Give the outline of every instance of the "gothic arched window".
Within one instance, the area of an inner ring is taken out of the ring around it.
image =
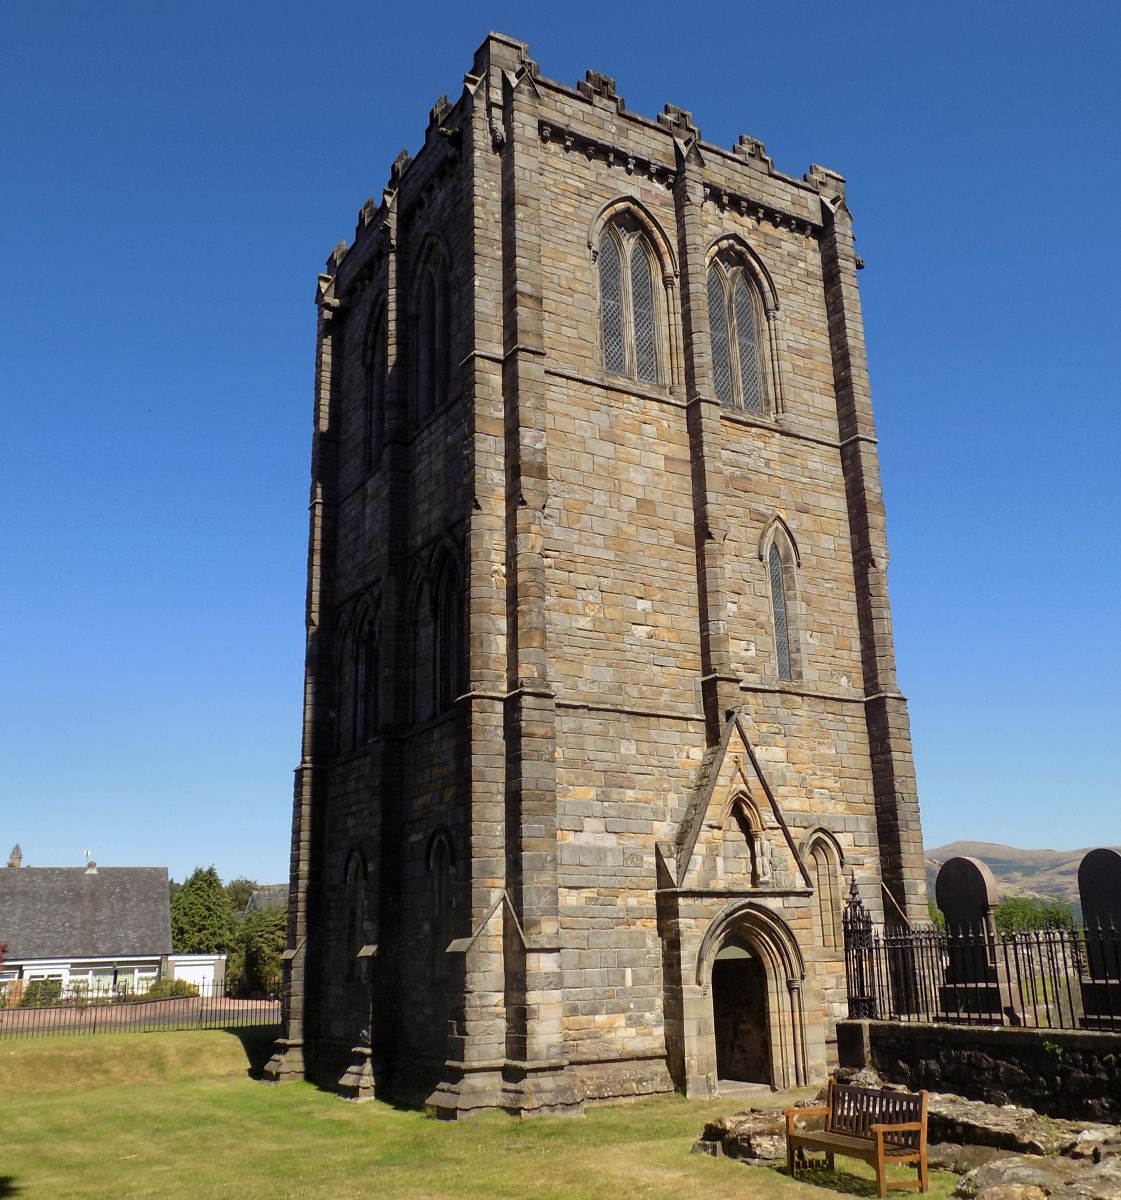
[[[776,514],[760,539],[759,553],[766,575],[771,607],[774,660],[777,676],[780,681],[792,681],[802,678],[799,611],[797,600],[797,570],[800,560],[792,535],[783,519]]]
[[[385,424],[385,389],[387,368],[386,321],[384,304],[375,311],[369,325],[363,355],[366,388],[364,441],[367,466],[375,461],[383,440]]]
[[[353,643],[348,630],[344,624],[339,635],[336,666],[335,709],[335,730],[336,752],[344,753],[353,748],[353,676],[354,672]]]
[[[843,944],[842,919],[842,900],[840,880],[840,864],[837,851],[827,836],[820,834],[811,839],[809,854],[816,897],[819,934],[822,945],[829,949],[840,949]]]
[[[345,879],[346,928],[345,947],[348,977],[353,978],[357,969],[357,956],[364,943],[367,898],[366,893],[366,866],[361,854],[355,849],[348,858]]]
[[[775,647],[779,680],[792,680],[790,636],[787,601],[783,564],[778,547],[772,542],[768,556],[768,568],[772,605]]]
[[[448,970],[448,961],[446,949],[453,936],[453,899],[454,859],[450,845],[444,833],[439,831],[430,842],[428,856],[429,883],[430,893],[429,897],[432,959],[431,972],[433,980],[439,983],[445,981]]]
[[[617,219],[601,233],[598,255],[600,291],[600,315],[604,370],[607,374],[621,376],[645,383],[658,384],[661,380],[659,357],[659,314],[654,285],[654,260],[646,237],[633,219]]]
[[[432,247],[423,261],[417,282],[416,347],[417,415],[422,421],[447,400],[449,352],[449,290],[446,264],[438,249]]]
[[[377,735],[379,724],[380,638],[380,619],[376,614],[367,618],[360,627],[354,643],[355,664],[354,669],[354,745],[363,745],[369,742]]]
[[[761,415],[766,412],[767,379],[761,346],[765,345],[763,315],[757,291],[747,271],[738,260],[713,262],[708,274],[707,289],[712,351],[714,388],[720,403],[727,407]]]
[[[466,656],[464,598],[459,569],[449,554],[444,557],[437,574],[433,588],[435,705],[437,713],[450,708],[464,686]]]

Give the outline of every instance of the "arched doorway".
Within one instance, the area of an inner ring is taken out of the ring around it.
[[[768,1024],[767,974],[765,965],[748,940],[732,936],[724,943],[713,962],[711,986],[717,1079],[771,1085],[772,1079],[770,1039]]]
[[[815,1075],[823,1073],[825,1055],[821,1024],[807,1028],[804,986],[807,977],[803,957],[791,929],[780,916],[755,899],[734,899],[710,920],[698,948],[691,983],[681,998],[683,1015],[697,1018],[683,1022],[682,1065],[687,1096],[715,1096],[718,1078],[739,1079],[781,1089],[808,1084],[812,1060]],[[809,1002],[816,1008],[816,993]]]

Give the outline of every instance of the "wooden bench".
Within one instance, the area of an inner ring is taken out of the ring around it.
[[[799,1150],[824,1150],[827,1168],[833,1169],[836,1154],[865,1161],[875,1167],[879,1197],[886,1197],[888,1189],[886,1167],[890,1164],[914,1164],[918,1174],[917,1183],[908,1182],[893,1184],[895,1188],[927,1192],[929,1185],[927,1157],[927,1092],[913,1094],[840,1085],[830,1082],[825,1107],[790,1108],[786,1110],[786,1134],[789,1172],[795,1178]],[[799,1119],[825,1117],[824,1128],[820,1130],[797,1130],[794,1125]]]

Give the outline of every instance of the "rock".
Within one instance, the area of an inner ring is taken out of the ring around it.
[[[955,1168],[963,1148],[960,1144],[942,1142],[928,1145],[928,1164],[931,1169],[959,1173]]]
[[[1065,1158],[1043,1158],[1037,1155],[1008,1155],[971,1171],[960,1180],[954,1195],[972,1200],[1037,1200],[1036,1191],[1054,1200],[1121,1200],[1121,1165],[1095,1165],[1088,1161]]]
[[[773,1110],[752,1109],[706,1123],[701,1138],[692,1148],[696,1152],[724,1156],[762,1165],[769,1165],[786,1161],[785,1117]]]
[[[1042,1188],[1032,1185],[1007,1184],[994,1186],[985,1190],[984,1194],[985,1200],[1046,1200],[1047,1194]]]
[[[1005,1157],[1013,1152],[995,1147],[960,1145],[949,1143],[936,1143],[928,1146],[928,1163],[931,1169],[942,1170],[962,1175],[997,1158]]]
[[[931,1141],[960,1143],[976,1146],[989,1146],[1011,1151],[1040,1155],[1059,1155],[1074,1147],[1083,1136],[1090,1135],[1102,1141],[1117,1134],[1117,1127],[1083,1122],[1058,1120],[1042,1116],[1033,1110],[1012,1105],[997,1106],[948,1094],[930,1093],[928,1109],[928,1133]]]
[[[1047,1194],[1042,1188],[1032,1185],[1008,1184],[992,1186],[984,1191],[985,1200],[1046,1200]]]

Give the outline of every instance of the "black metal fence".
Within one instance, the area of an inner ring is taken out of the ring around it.
[[[849,1016],[853,1018],[1057,1029],[1121,1030],[1121,934],[1114,928],[1053,928],[1000,935],[984,924],[964,931],[929,928],[878,929],[853,890],[845,912],[844,926]]]
[[[83,987],[63,989],[58,981],[44,980],[22,986],[9,984],[0,995],[0,1039],[32,1036],[239,1028],[276,1025],[280,1019],[280,1000],[272,995],[229,995],[223,985],[191,984],[156,984],[150,992],[98,991]]]

